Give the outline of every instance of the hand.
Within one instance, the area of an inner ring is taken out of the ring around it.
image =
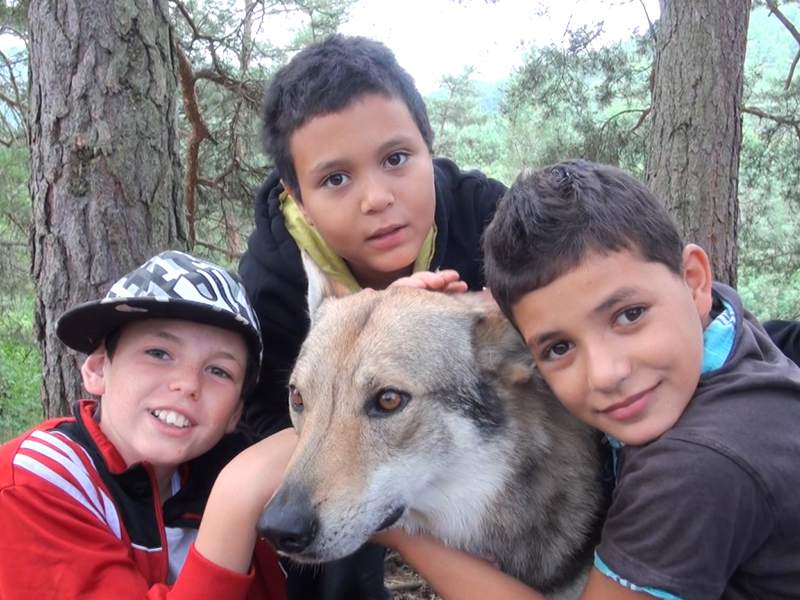
[[[215,487],[221,488],[218,492],[232,494],[231,502],[260,514],[263,508],[272,497],[282,481],[289,461],[297,444],[297,432],[292,428],[287,428],[272,435],[244,450],[228,463],[219,476]]]
[[[446,293],[463,293],[467,291],[468,287],[466,282],[462,281],[458,272],[454,270],[449,269],[435,272],[427,271],[422,271],[414,273],[412,275],[400,278],[394,281],[389,287],[402,286],[435,291],[440,291]]]

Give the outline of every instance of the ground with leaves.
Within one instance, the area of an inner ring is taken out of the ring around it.
[[[409,567],[403,562],[397,554],[393,552],[388,552],[385,565],[385,582],[388,589],[392,592],[394,600],[438,600],[439,598],[425,582]]]

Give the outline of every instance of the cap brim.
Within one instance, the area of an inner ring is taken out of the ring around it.
[[[86,302],[65,312],[59,319],[56,325],[56,334],[69,347],[88,354],[94,351],[107,335],[126,324],[143,319],[162,318],[187,320],[204,324],[212,325],[239,332],[244,336],[250,351],[260,355],[260,340],[256,339],[249,324],[242,323],[229,312],[221,310],[215,310],[206,304],[184,300],[171,299],[159,300],[152,298],[126,298],[110,300]]]

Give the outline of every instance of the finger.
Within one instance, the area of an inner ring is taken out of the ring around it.
[[[438,272],[422,271],[413,274],[412,277],[424,282],[426,288],[436,290],[443,288],[447,283],[449,281]]]
[[[449,294],[464,293],[468,291],[468,285],[463,281],[459,280],[457,281],[448,283],[443,289],[442,291]]]
[[[440,277],[447,283],[455,282],[460,280],[460,274],[456,270],[450,269],[444,269],[446,270],[436,271],[435,275],[436,274]]]
[[[421,289],[426,289],[427,287],[426,283],[418,278],[413,276],[406,276],[398,279],[391,283],[389,287],[411,287]]]

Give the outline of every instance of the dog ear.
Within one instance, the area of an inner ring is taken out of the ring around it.
[[[477,362],[483,372],[499,379],[509,386],[527,384],[536,374],[536,368],[529,350],[521,335],[505,317],[489,293],[485,293],[473,294],[474,298],[471,302],[474,314],[473,334],[473,346]]]
[[[312,325],[315,320],[315,316],[320,306],[326,299],[333,298],[340,298],[351,293],[345,286],[329,276],[303,251],[301,251],[301,258],[308,282],[307,295],[307,303],[309,315]]]

